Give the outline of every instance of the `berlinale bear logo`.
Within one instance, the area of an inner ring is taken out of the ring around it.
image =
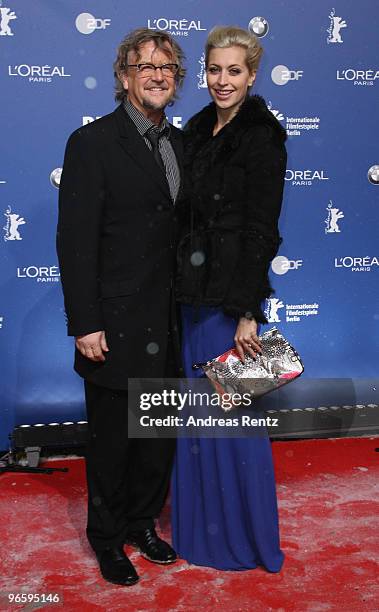
[[[10,27],[9,22],[12,20],[17,19],[16,13],[9,8],[3,7],[0,10],[0,36],[12,36],[14,35]]]
[[[280,300],[276,298],[270,298],[268,299],[267,300],[267,306],[265,312],[266,315],[269,323],[281,322],[278,313],[279,309],[284,307],[284,303]]]
[[[330,20],[330,25],[327,30],[328,34],[327,43],[343,43],[342,36],[341,38],[340,30],[347,27],[347,24],[341,17],[335,16],[335,9],[333,8],[329,16]]]
[[[326,226],[325,233],[338,233],[341,231],[338,224],[339,220],[344,218],[344,213],[340,209],[333,207],[332,201],[330,201],[327,208],[328,214],[327,218],[325,221]]]
[[[7,220],[6,224],[3,228],[5,231],[4,241],[23,240],[19,232],[18,227],[26,223],[26,222],[22,216],[21,218],[18,214],[12,213],[11,207],[9,206],[4,214]]]
[[[205,57],[205,53],[203,53],[198,61],[200,65],[200,71],[197,75],[198,79],[198,89],[207,88],[206,67]]]

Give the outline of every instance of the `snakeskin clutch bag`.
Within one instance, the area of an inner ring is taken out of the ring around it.
[[[245,354],[245,363],[242,362],[235,348],[230,349],[221,355],[203,364],[194,364],[193,369],[202,368],[217,392],[221,395],[226,394],[249,394],[252,399],[257,398],[278,388],[290,382],[302,374],[304,368],[300,357],[296,351],[278,330],[276,327],[266,331],[259,337],[262,348],[262,355],[258,354],[254,360],[249,354]]]

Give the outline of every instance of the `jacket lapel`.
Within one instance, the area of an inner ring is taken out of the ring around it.
[[[171,201],[169,187],[164,175],[147,146],[143,138],[138,132],[134,124],[121,105],[113,112],[115,117],[118,129],[118,140],[125,153],[141,166],[146,176],[146,180],[153,180],[167,198]]]

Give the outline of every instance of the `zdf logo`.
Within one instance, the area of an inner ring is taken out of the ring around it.
[[[273,259],[271,265],[272,269],[275,274],[280,275],[286,274],[290,270],[298,270],[303,264],[303,260],[290,260],[284,256],[278,256]]]
[[[304,70],[289,70],[286,66],[282,65],[277,65],[279,66],[274,67],[271,73],[271,77],[273,82],[277,85],[282,86],[280,85],[285,85],[290,81],[298,81],[303,75]]]
[[[111,20],[107,19],[95,18],[92,14],[88,13],[82,13],[77,16],[75,23],[77,30],[81,33],[85,35],[91,34],[96,30],[104,30],[111,24]]]

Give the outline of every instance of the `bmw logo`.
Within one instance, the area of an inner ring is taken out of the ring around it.
[[[52,186],[58,189],[59,189],[62,171],[62,168],[57,168],[53,170],[50,175],[50,182]]]
[[[369,168],[367,176],[371,184],[375,185],[379,185],[379,165],[375,165]]]
[[[265,37],[269,30],[269,25],[267,21],[267,20],[262,17],[257,16],[257,17],[252,18],[249,23],[248,28],[251,34],[253,34],[259,38]]]

